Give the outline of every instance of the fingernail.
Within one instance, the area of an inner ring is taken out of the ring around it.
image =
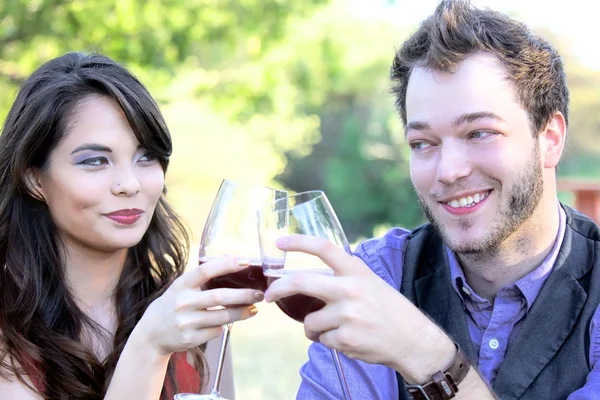
[[[278,247],[282,247],[286,246],[289,242],[289,238],[284,236],[285,237],[281,237],[276,240],[276,244]]]
[[[264,298],[264,293],[262,292],[255,292],[254,295],[255,299],[259,301],[262,301]]]
[[[267,291],[267,293],[264,294],[264,299],[267,303],[271,302],[271,299]]]
[[[249,310],[249,314],[252,315],[256,315],[258,312],[258,308],[255,306],[251,306]]]
[[[237,265],[240,266],[248,266],[249,264],[249,260],[244,258],[242,258],[237,260]]]

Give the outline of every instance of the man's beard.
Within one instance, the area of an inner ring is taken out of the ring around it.
[[[454,242],[444,228],[443,224],[435,216],[420,194],[417,194],[422,210],[432,225],[440,235],[445,244],[456,253],[473,255],[482,254],[492,254],[496,252],[501,244],[523,224],[533,214],[541,200],[543,192],[543,184],[542,167],[539,160],[539,148],[536,144],[529,163],[524,169],[514,185],[508,189],[508,199],[504,201],[500,200],[498,213],[492,222],[487,235],[480,240],[467,243],[458,243]],[[467,230],[472,227],[472,221],[466,218],[459,221],[461,229]]]

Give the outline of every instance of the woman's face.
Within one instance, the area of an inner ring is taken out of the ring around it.
[[[164,172],[159,161],[139,144],[123,112],[114,100],[101,96],[91,96],[80,103],[69,123],[66,135],[50,155],[47,167],[30,175],[37,191],[43,196],[61,238],[68,247],[110,252],[132,247],[140,241],[148,228],[164,186]]]

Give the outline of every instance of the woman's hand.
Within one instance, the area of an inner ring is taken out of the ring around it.
[[[220,335],[222,331],[222,325],[233,322],[250,318],[258,312],[253,304],[262,300],[264,296],[262,292],[251,289],[232,289],[226,288],[207,290],[200,289],[210,280],[215,277],[242,270],[248,267],[248,262],[231,258],[225,258],[208,262],[196,268],[185,273],[175,280],[163,295],[152,302],[134,330],[137,335],[142,335],[149,344],[156,350],[159,355],[169,355],[175,352],[180,352],[200,345]],[[219,309],[208,309],[219,306],[227,307]]]

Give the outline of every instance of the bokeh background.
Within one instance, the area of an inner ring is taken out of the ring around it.
[[[0,0],[0,121],[4,119],[19,83],[40,64],[67,51],[100,51],[125,65],[143,81],[160,104],[172,132],[175,148],[167,178],[170,199],[191,229],[194,244],[190,266],[196,263],[197,245],[211,202],[222,178],[226,178],[295,190],[325,189],[352,243],[378,234],[394,224],[412,228],[424,220],[414,196],[408,174],[408,148],[389,93],[388,73],[394,50],[438,2],[430,0]],[[481,0],[472,3],[504,11],[533,26],[559,49],[565,61],[572,98],[568,147],[559,171],[561,178],[600,180],[600,55],[593,29],[598,23],[596,5],[583,0],[571,0],[558,6],[542,0]],[[307,343],[301,325],[283,315],[275,306],[260,304],[257,318],[234,325],[232,342],[237,398],[247,400],[292,399],[299,384],[298,369],[306,358]],[[561,199],[571,205],[576,200],[572,192],[560,192]]]

